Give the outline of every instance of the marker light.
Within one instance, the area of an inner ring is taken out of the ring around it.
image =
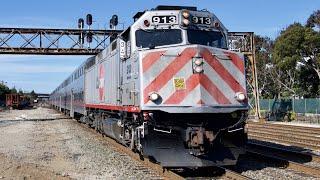
[[[184,26],[188,26],[190,23],[190,21],[188,19],[184,19],[183,22]]]
[[[216,28],[220,28],[220,23],[219,22],[215,22],[214,25]]]
[[[236,100],[240,101],[244,101],[246,97],[244,93],[242,92],[237,92],[235,95]]]
[[[153,92],[149,94],[149,98],[151,101],[155,101],[159,99],[159,97],[160,97],[158,93],[154,92]]]
[[[196,64],[194,65],[200,66],[203,62],[203,60],[198,58],[199,59],[195,59],[194,63]]]
[[[144,24],[147,28],[148,27],[150,26],[150,22],[148,20],[144,20]]]
[[[183,11],[182,14],[183,17],[187,19],[190,17],[190,13],[187,11]]]
[[[203,67],[201,66],[196,66],[194,69],[194,70],[196,73],[200,73],[203,72]]]

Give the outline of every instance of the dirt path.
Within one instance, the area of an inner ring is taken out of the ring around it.
[[[34,110],[29,110],[5,112],[0,112],[0,179],[97,179],[147,179],[158,177],[154,172],[139,169],[140,164],[126,156],[115,151],[106,142],[102,141],[100,135],[92,132],[80,125],[76,121],[69,119],[61,119],[61,115],[51,109],[39,108]],[[57,120],[39,121],[27,121],[30,119],[51,119],[57,118]]]

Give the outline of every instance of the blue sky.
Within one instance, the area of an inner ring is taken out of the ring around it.
[[[200,9],[206,9],[216,14],[224,24],[231,31],[252,31],[257,34],[274,38],[279,34],[280,30],[294,22],[299,22],[304,23],[313,11],[320,8],[320,0],[231,0],[227,1],[209,0],[177,0],[173,1],[165,0],[147,0],[129,1],[119,0],[115,1],[97,0],[56,0],[52,1],[36,0],[21,1],[19,0],[1,1],[0,22],[0,27],[31,27],[54,28],[76,28],[76,23],[78,18],[83,17],[88,13],[92,14],[94,18],[94,28],[103,28],[109,25],[106,23],[113,14],[119,15],[119,22],[124,24],[127,28],[132,22],[132,17],[137,11],[141,11],[152,8],[158,5],[189,5],[196,6]],[[88,57],[86,56],[24,56],[0,55],[0,81],[5,81],[11,87],[21,88],[27,91],[35,90],[36,92],[49,93],[57,86],[79,65]]]

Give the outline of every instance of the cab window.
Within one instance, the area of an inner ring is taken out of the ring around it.
[[[198,30],[188,29],[187,32],[188,40],[190,44],[197,44],[214,47],[227,49],[227,46],[226,39],[221,32],[211,31]]]
[[[154,48],[158,46],[170,45],[174,44],[178,44],[182,43],[182,31],[179,29],[158,29],[146,30],[140,29],[135,32],[136,38],[136,46],[142,48]]]

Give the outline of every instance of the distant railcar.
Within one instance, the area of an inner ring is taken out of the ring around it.
[[[18,94],[6,94],[6,106],[10,108],[18,109],[22,109],[28,107],[30,104],[30,99],[28,97]]]
[[[155,9],[137,13],[134,23],[120,34],[108,47],[96,56],[90,58],[78,68],[57,88],[53,91],[50,97],[50,102],[52,106],[90,125],[100,132],[106,134],[126,146],[145,156],[151,158],[165,167],[200,167],[218,165],[234,165],[237,161],[239,154],[243,153],[243,146],[247,139],[247,135],[244,129],[248,108],[244,56],[243,54],[228,50],[228,37],[227,30],[215,15],[205,10],[198,11],[195,7],[159,6]]]

